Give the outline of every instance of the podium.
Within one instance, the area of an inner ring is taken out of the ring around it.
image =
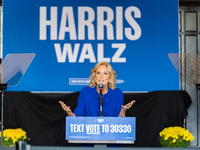
[[[133,144],[135,140],[136,127],[135,122],[136,124],[136,120],[135,117],[66,117],[66,141],[67,139],[69,143],[100,143],[105,144],[109,143],[126,144]]]

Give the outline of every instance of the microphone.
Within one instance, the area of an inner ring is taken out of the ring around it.
[[[98,86],[100,90],[102,90],[104,86],[104,83],[102,81],[101,84],[100,82]]]
[[[98,86],[100,90],[100,116],[104,116],[102,114],[102,90],[104,86],[104,83],[102,82],[98,84]]]

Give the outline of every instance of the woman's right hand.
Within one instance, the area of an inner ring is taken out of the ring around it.
[[[69,116],[75,116],[75,114],[71,111],[70,106],[67,106],[64,102],[60,101],[58,102],[62,105],[61,106],[63,109],[68,115]]]

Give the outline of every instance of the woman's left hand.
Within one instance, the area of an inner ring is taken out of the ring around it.
[[[131,109],[132,105],[137,101],[133,100],[132,101],[126,104],[127,105],[122,105],[121,112],[120,110],[119,117],[125,117],[126,112],[130,107]]]
[[[132,105],[137,101],[133,100],[132,101],[126,104],[127,105],[122,105],[122,108],[126,110],[127,110],[132,107]]]

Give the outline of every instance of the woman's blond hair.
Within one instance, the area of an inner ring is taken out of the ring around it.
[[[109,72],[111,76],[111,79],[109,83],[108,84],[109,87],[114,90],[114,89],[118,88],[115,86],[116,80],[116,76],[117,78],[116,71],[114,71],[111,65],[107,62],[100,62],[96,64],[92,70],[91,68],[90,82],[89,86],[92,87],[93,87],[97,84],[96,83],[94,79],[96,71],[99,66],[103,65],[107,66]]]

